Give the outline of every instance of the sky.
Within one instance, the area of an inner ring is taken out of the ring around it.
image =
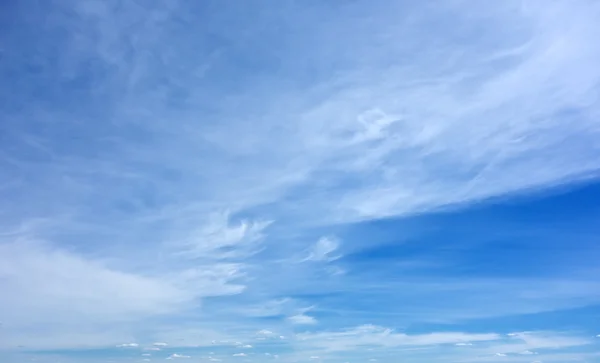
[[[600,41],[600,2],[593,0],[442,0],[438,1],[282,0],[217,1],[21,0],[0,3],[0,361],[4,363],[240,362],[323,363],[600,362]]]

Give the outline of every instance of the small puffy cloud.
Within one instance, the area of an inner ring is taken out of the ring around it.
[[[503,353],[495,353],[495,356],[501,357],[505,357],[507,355]]]
[[[247,344],[239,346],[239,348],[242,348],[249,349],[253,348],[253,346],[249,344]]]
[[[318,356],[311,356],[310,359],[317,360],[315,359],[320,359],[320,357]]]
[[[144,354],[141,355],[143,356],[147,356],[145,357],[150,356],[152,355],[148,353],[144,353]]]
[[[275,334],[271,331],[264,329],[263,330],[259,330],[256,334],[260,336],[271,336]]]
[[[303,314],[299,314],[287,318],[292,323],[298,325],[312,325],[317,324],[317,320],[313,317]]]
[[[459,346],[472,346],[472,343],[464,342],[460,342],[462,343],[457,343],[454,345]]]
[[[143,349],[146,351],[160,351],[161,349],[157,347],[148,347]]]
[[[237,353],[232,355],[235,357],[245,357],[248,355],[244,353]]]
[[[139,346],[139,344],[135,343],[126,343],[118,345],[117,346],[117,347],[122,348],[135,348]]]
[[[153,346],[158,347],[165,347],[169,344],[162,342],[156,342],[152,344]]]
[[[178,354],[176,353],[175,353],[171,355],[166,359],[177,359],[182,358],[180,359],[187,358],[191,358],[190,356]]]

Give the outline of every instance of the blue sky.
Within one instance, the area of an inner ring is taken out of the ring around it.
[[[0,3],[0,361],[8,363],[153,362],[380,362],[600,362],[600,173],[600,3],[593,0],[419,1],[207,1],[24,0]]]

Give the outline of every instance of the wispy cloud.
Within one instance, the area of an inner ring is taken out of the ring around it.
[[[180,245],[182,250],[180,253],[190,258],[202,258],[200,259],[215,258],[219,259],[228,258],[244,258],[257,252],[257,244],[264,236],[263,231],[272,221],[257,221],[257,222],[242,220],[232,225],[230,219],[230,215],[226,213],[212,214],[205,223],[201,225],[198,230],[193,230],[188,238],[184,238],[174,243]]]
[[[465,341],[492,341],[501,338],[496,334],[470,334],[457,332],[441,333],[435,333],[419,335],[409,335],[397,332],[384,327],[369,325],[365,325],[339,332],[330,332],[306,333],[298,335],[299,343],[308,347],[316,347],[323,348],[329,351],[346,351],[360,349],[367,346],[384,347],[416,346],[427,345],[447,344]]]
[[[593,352],[570,352],[590,346],[589,339],[558,331],[505,334],[484,332],[472,321],[588,307],[600,304],[600,286],[595,274],[575,265],[565,243],[543,272],[518,270],[536,258],[522,259],[513,239],[481,257],[475,253],[476,227],[457,237],[447,228],[434,246],[399,249],[398,236],[438,228],[435,223],[419,226],[415,216],[597,179],[600,168],[600,85],[599,4],[592,0],[570,3],[539,1],[470,2],[449,0],[436,4],[399,2],[338,4],[283,1],[278,4],[160,1],[147,5],[91,0],[40,3],[26,0],[7,7],[0,70],[0,199],[5,207],[0,213],[0,349],[9,351],[25,345],[28,351],[79,348],[137,348],[183,359],[191,350],[216,346],[212,360],[230,360],[241,346],[279,359],[348,360],[342,352],[360,350],[366,359],[389,360],[383,353],[405,349],[408,358],[430,354],[419,349],[444,346],[425,361],[444,355],[458,361],[532,360],[555,361]],[[446,263],[409,271],[399,265],[432,253]],[[534,249],[546,258],[554,250],[546,235]],[[501,269],[485,268],[503,253],[514,258]],[[382,218],[403,218],[391,233],[384,231]],[[588,258],[595,260],[596,250],[586,245]],[[491,222],[484,234],[498,237]],[[425,232],[421,232],[413,245],[424,244]]]
[[[172,354],[168,357],[166,358],[169,359],[174,359],[187,358],[191,358],[191,356],[184,355],[175,353],[173,354]]]
[[[303,314],[299,314],[297,315],[291,316],[287,319],[294,324],[303,325],[309,325],[316,324],[317,320],[313,317],[308,315]]]
[[[136,343],[125,343],[123,344],[117,345],[117,347],[124,348],[136,348],[140,345]]]
[[[340,243],[338,239],[334,237],[322,237],[312,246],[306,259],[308,261],[323,261],[330,262],[340,257],[331,255],[339,248]]]

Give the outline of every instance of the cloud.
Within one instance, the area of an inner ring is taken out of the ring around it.
[[[263,232],[273,221],[252,221],[242,220],[232,225],[230,219],[230,213],[213,213],[201,226],[198,230],[193,230],[188,237],[181,236],[176,244],[182,248],[181,254],[190,258],[230,258],[234,257],[241,258],[246,257],[257,252],[257,243],[264,238]]]
[[[245,357],[248,355],[244,353],[236,353],[232,355],[235,357]]]
[[[26,342],[28,346],[41,348],[96,345],[115,346],[128,339],[129,332],[115,330],[111,333],[106,332],[105,327],[114,324],[118,325],[144,317],[171,313],[185,307],[194,297],[194,293],[182,289],[163,279],[116,270],[99,261],[90,260],[78,255],[29,239],[22,239],[17,241],[0,244],[0,274],[3,286],[10,294],[3,294],[0,319],[9,324],[13,330],[10,339],[4,339],[2,344],[17,346]],[[54,328],[52,335],[30,328],[32,324],[51,324]],[[134,342],[127,345],[133,347]]]
[[[164,347],[168,346],[168,344],[163,342],[156,342],[152,344],[153,346],[158,347]]]
[[[275,335],[275,333],[269,330],[263,329],[261,329],[255,334],[259,336],[264,336],[269,337]]]
[[[525,355],[534,355],[538,353],[534,352],[533,352],[529,350],[526,350],[521,352],[518,354]]]
[[[478,347],[471,350],[474,355],[497,354],[502,354],[505,356],[527,356],[534,355],[539,356],[540,360],[544,361],[544,354],[560,355],[561,351],[567,349],[574,351],[579,348],[582,348],[594,342],[588,338],[564,332],[542,331],[534,331],[532,332],[526,332],[512,333],[504,339],[492,342],[484,346]]]
[[[167,359],[172,359],[187,358],[191,358],[190,356],[178,354],[176,353],[174,353],[170,355]]]
[[[236,306],[234,313],[238,313],[247,317],[276,317],[285,314],[285,312],[291,309],[294,304],[294,300],[289,298],[279,298],[265,301],[261,299],[259,303],[249,303],[242,306]]]
[[[89,259],[28,238],[0,244],[0,274],[4,288],[11,294],[4,294],[1,300],[3,308],[0,317],[4,322],[9,323],[13,331],[11,338],[2,342],[8,346],[17,346],[26,341],[29,347],[45,348],[70,346],[119,345],[118,340],[125,340],[130,333],[115,331],[111,334],[103,332],[106,326],[128,322],[150,316],[171,314],[193,306],[194,300],[202,295],[226,295],[239,292],[239,288],[228,283],[236,278],[234,269],[221,265],[198,271],[175,272],[168,276],[157,277],[121,271],[110,267],[104,262]],[[45,334],[29,327],[33,324],[52,324],[55,334]],[[204,289],[196,290],[200,285]]]
[[[127,343],[123,344],[117,345],[117,347],[126,348],[128,347],[135,348],[139,346],[139,344],[135,343]]]
[[[590,344],[591,340],[587,338],[561,333],[551,332],[545,332],[525,332],[515,333],[511,338],[514,340],[523,342],[531,349],[556,349],[580,346]]]
[[[334,237],[321,237],[312,247],[306,260],[309,261],[325,261],[329,262],[339,258],[341,256],[331,256],[332,253],[336,251],[339,247],[340,243],[338,239]]]
[[[298,343],[307,348],[318,348],[330,351],[352,351],[366,346],[391,348],[391,347],[432,345],[441,344],[455,344],[466,340],[473,341],[492,341],[497,340],[501,337],[496,334],[471,334],[456,332],[438,333],[434,333],[418,335],[409,335],[395,332],[391,329],[372,325],[363,325],[354,328],[336,332],[327,332],[307,333],[297,334]]]
[[[288,319],[292,324],[303,325],[312,325],[317,324],[317,320],[314,317],[303,314],[300,314],[288,317]]]

